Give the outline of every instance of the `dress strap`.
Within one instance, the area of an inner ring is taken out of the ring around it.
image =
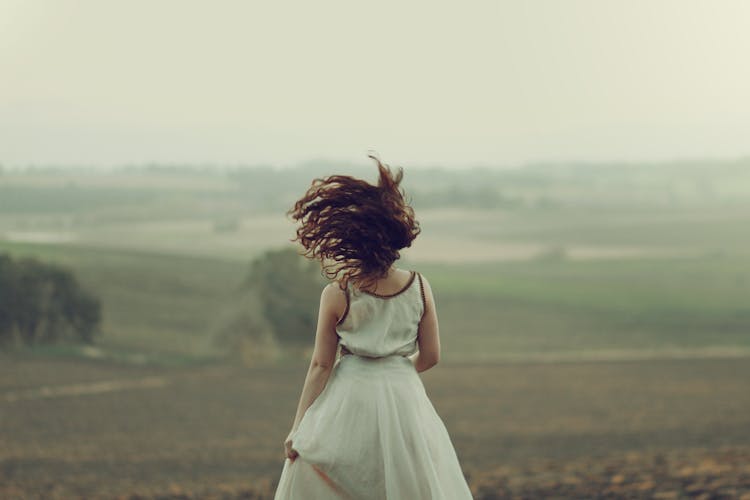
[[[426,301],[423,283],[422,277],[420,273],[417,273],[418,278],[419,282],[420,291],[423,308],[422,317],[424,316],[426,309]]]
[[[349,286],[347,283],[347,287],[343,290],[345,294],[346,302],[346,307],[344,312],[339,320],[336,324],[336,326],[338,326],[342,324],[346,318],[349,312],[350,306],[350,295]]]

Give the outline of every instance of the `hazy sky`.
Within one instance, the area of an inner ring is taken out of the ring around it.
[[[283,166],[303,160],[325,158],[366,162],[367,149],[376,148],[385,162],[400,165],[511,165],[540,160],[651,160],[709,156],[730,157],[750,154],[750,0],[653,0],[445,1],[210,1],[0,0],[0,164],[116,164],[149,162],[270,163]]]

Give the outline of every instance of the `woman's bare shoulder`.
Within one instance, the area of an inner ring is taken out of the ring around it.
[[[414,271],[418,276],[422,283],[423,283],[425,287],[429,287],[429,281],[423,272],[419,271]]]
[[[348,301],[349,301],[346,290],[342,289],[337,282],[331,282],[324,287],[321,293],[321,310],[327,310],[340,322],[348,311],[349,306]]]
[[[338,282],[329,282],[322,290],[321,294],[322,298],[327,299],[331,299],[335,300],[337,298],[346,296],[346,292],[345,289],[342,289]]]
[[[430,304],[434,304],[434,297],[433,293],[432,288],[428,279],[419,271],[419,279],[420,279],[425,301],[426,301],[426,305]]]

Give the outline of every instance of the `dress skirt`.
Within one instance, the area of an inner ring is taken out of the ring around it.
[[[341,357],[335,364],[326,386],[305,413],[292,437],[292,446],[299,454],[295,461],[285,460],[275,496],[276,500],[354,499],[359,500],[452,500],[473,499],[447,430],[428,397],[420,377],[409,358],[399,355],[371,358],[348,354]]]

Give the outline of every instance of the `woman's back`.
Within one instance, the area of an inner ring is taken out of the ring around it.
[[[399,288],[389,287],[394,292],[386,293],[361,290],[350,283],[346,291],[348,298],[348,307],[336,328],[342,347],[342,351],[366,357],[381,357],[393,355],[412,355],[417,349],[419,324],[425,309],[424,289],[421,275],[410,270],[406,283]]]
[[[415,352],[424,332],[423,319],[434,313],[429,284],[419,273],[395,270],[392,275],[404,273],[407,281],[399,287],[380,281],[376,292],[362,290],[353,285],[347,286],[348,306],[335,328],[343,354],[336,362],[326,386],[306,411],[297,428],[289,437],[298,456],[294,463],[286,460],[275,496],[275,500],[470,500],[472,496],[446,428],[429,399],[414,363],[407,356]]]
[[[275,495],[275,500],[471,500],[471,495],[449,435],[425,391],[419,373],[435,365],[441,358],[437,315],[431,284],[419,273],[395,268],[401,249],[408,247],[421,229],[399,188],[402,172],[395,176],[378,161],[379,179],[376,186],[350,176],[336,175],[314,180],[305,195],[296,202],[290,213],[300,224],[296,238],[305,249],[305,256],[320,259],[325,274],[333,282],[322,290],[313,352],[292,428],[284,443],[286,459]],[[334,283],[347,283],[343,290]],[[340,345],[342,356],[335,358]]]

